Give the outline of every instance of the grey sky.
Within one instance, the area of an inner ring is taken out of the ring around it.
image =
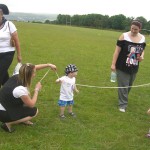
[[[150,16],[148,12],[149,10],[148,0],[141,0],[143,1],[139,2],[136,0],[126,0],[122,1],[118,0],[0,0],[0,3],[6,4],[9,8],[10,12],[19,12],[38,13],[58,14],[68,14],[72,15],[77,14],[88,14],[95,13],[99,14],[112,16],[114,15],[123,14],[127,17],[132,17],[137,18],[135,17],[143,16],[148,21],[150,20]]]

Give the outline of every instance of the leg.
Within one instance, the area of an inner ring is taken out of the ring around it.
[[[126,109],[128,102],[128,91],[129,93],[128,88],[118,88],[118,92],[119,102],[119,108]],[[125,87],[129,86],[130,76],[130,75],[119,70],[117,70],[117,75],[118,87]]]
[[[132,86],[134,81],[136,77],[136,74],[134,74],[130,75],[129,87],[130,86]],[[131,88],[132,87],[128,88],[128,95],[129,93],[131,89]]]
[[[11,125],[16,124],[23,123],[21,122],[25,123],[29,121],[33,118],[37,116],[38,112],[38,108],[37,111],[35,115],[33,116],[28,116],[19,120],[18,120],[11,122],[5,123],[9,126],[7,127],[11,127]]]
[[[0,55],[0,88],[3,84],[4,86],[4,84],[8,79],[9,77],[8,70],[12,62],[14,56],[14,52],[9,52],[1,54]]]
[[[74,104],[74,100],[69,101],[67,102],[68,108],[68,112],[71,113],[72,113],[72,109]]]
[[[63,100],[59,100],[58,103],[58,104],[60,108],[60,118],[64,119],[65,118],[66,118],[64,115],[65,108],[67,104],[67,102]]]
[[[68,106],[68,110],[69,114],[73,117],[76,117],[76,115],[77,114],[73,113],[72,108],[73,108],[73,104],[69,105]]]
[[[10,121],[10,117],[7,113],[6,111],[0,111],[1,120],[3,123],[1,127],[3,129],[8,132],[10,132],[10,133],[14,131],[14,130],[11,129],[11,127],[12,125],[22,123],[22,122],[27,124],[27,122],[28,124],[30,120],[36,116],[37,116],[38,112],[38,109],[34,107],[35,108],[26,108],[22,110],[24,111],[23,114],[20,112],[22,115],[21,114],[20,119],[14,121]],[[30,123],[32,123],[31,121]]]
[[[68,108],[68,112],[71,113],[72,113],[72,105],[69,105]]]
[[[2,81],[2,85],[6,84],[5,83],[9,78],[9,76],[8,71],[7,71]]]
[[[60,106],[60,116],[63,116],[64,115],[65,107],[66,106]]]
[[[69,114],[73,117],[76,117],[76,115],[77,114],[73,113],[72,108],[73,110],[74,100],[70,100],[72,101],[68,101],[68,110]]]

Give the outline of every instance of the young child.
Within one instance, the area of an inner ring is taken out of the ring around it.
[[[74,103],[73,96],[74,96],[73,92],[76,91],[77,93],[79,92],[76,87],[75,82],[76,82],[76,78],[78,70],[76,66],[74,64],[71,64],[67,65],[65,69],[65,73],[66,75],[61,77],[56,80],[56,83],[60,83],[61,85],[60,92],[60,96],[58,102],[59,107],[60,105],[60,118],[62,119],[66,118],[64,114],[64,112],[67,105],[68,107],[68,112],[72,117],[76,117],[75,113],[72,112],[72,107]]]

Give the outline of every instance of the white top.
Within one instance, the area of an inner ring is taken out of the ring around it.
[[[13,96],[16,98],[18,98],[24,95],[28,95],[29,93],[28,89],[26,89],[28,88],[23,86],[20,86],[16,87],[13,91]]]
[[[7,111],[5,109],[1,104],[0,102],[0,110],[5,111]]]
[[[13,33],[18,30],[16,28],[15,26],[11,21],[6,21],[4,26],[1,30],[0,28],[0,53],[10,52],[11,51],[15,51],[15,48],[13,47],[11,47],[10,42],[12,32]],[[8,22],[9,22],[9,26],[8,27]],[[9,29],[10,27],[10,31]]]
[[[76,81],[75,77],[71,78],[70,78],[67,76],[63,76],[60,78],[58,79],[61,80],[60,96],[59,100],[60,99],[61,100],[68,101],[73,100],[73,94],[74,96],[73,92],[75,87],[75,79]]]
[[[16,98],[18,98],[24,95],[28,95],[29,93],[28,89],[26,88],[28,87],[19,86],[17,87],[13,90],[13,96]],[[7,111],[5,109],[1,104],[0,102],[0,110]]]
[[[132,41],[128,35],[128,32],[124,32],[126,33],[123,33],[124,37],[124,40],[131,42],[132,42]],[[141,40],[137,43],[141,43],[145,42],[145,38],[142,34],[138,33],[139,34],[142,36]]]

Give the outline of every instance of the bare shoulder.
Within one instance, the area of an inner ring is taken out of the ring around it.
[[[119,40],[124,40],[124,33],[120,35]]]
[[[143,34],[139,33],[139,36],[144,37],[145,37]]]

